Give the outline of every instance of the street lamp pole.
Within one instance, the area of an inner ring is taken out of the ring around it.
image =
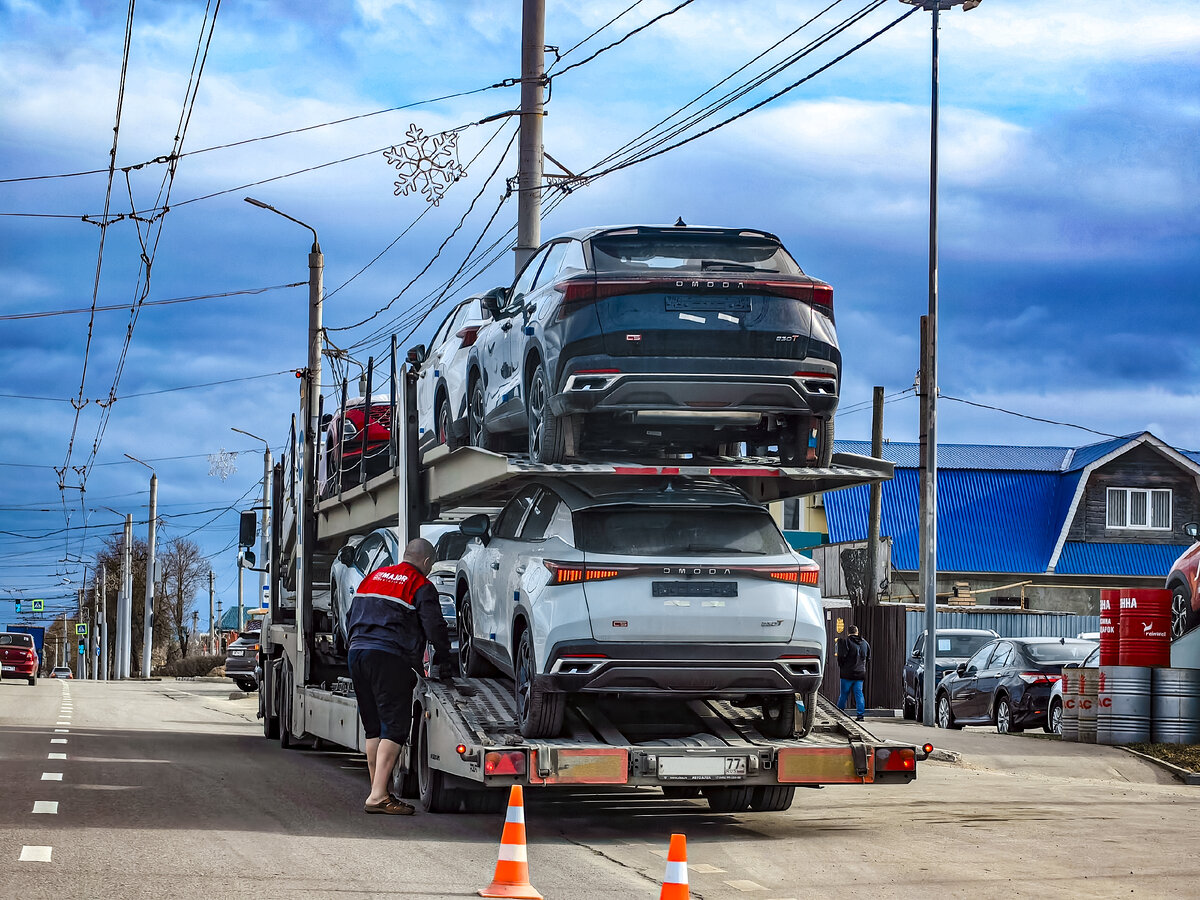
[[[141,667],[141,677],[146,680],[150,677],[153,640],[153,606],[156,565],[157,476],[153,467],[141,460],[126,453],[127,458],[144,466],[151,470],[149,509],[148,541],[144,611],[143,640],[143,649]]]
[[[900,0],[910,5],[920,6],[932,13],[929,212],[928,308],[925,339],[922,345],[921,382],[924,448],[920,509],[920,549],[918,581],[924,598],[926,639],[923,666],[924,671],[921,719],[926,726],[933,726],[935,718],[934,699],[937,646],[936,637],[937,523],[937,414],[938,378],[937,372],[938,310],[938,221],[939,39],[940,12],[961,4],[965,10],[975,9],[982,0]]]
[[[233,426],[231,430],[264,443],[264,456],[262,509],[258,566],[260,570],[258,600],[259,604],[270,601],[267,593],[269,564],[267,555],[272,473],[272,456],[269,443],[263,438]]]

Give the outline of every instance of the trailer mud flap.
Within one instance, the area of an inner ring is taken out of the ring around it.
[[[556,747],[538,746],[530,751],[531,762],[528,777],[530,784],[624,784],[628,782],[629,759],[627,750],[618,748],[569,749]]]
[[[856,742],[846,746],[832,747],[793,747],[780,749],[777,756],[777,777],[780,784],[814,784],[867,783],[874,782],[873,773],[870,767],[870,749],[864,744]]]

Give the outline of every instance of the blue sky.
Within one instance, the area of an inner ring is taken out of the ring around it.
[[[238,426],[282,446],[296,402],[293,369],[305,363],[305,288],[141,308],[111,404],[105,411],[142,284],[140,233],[153,249],[149,301],[258,289],[305,281],[309,232],[241,200],[250,194],[316,227],[326,259],[325,323],[339,348],[364,343],[375,327],[430,307],[499,206],[484,248],[515,223],[515,202],[501,203],[504,177],[515,174],[515,151],[499,163],[516,122],[471,123],[518,106],[518,88],[501,88],[225,149],[206,149],[485,87],[519,75],[519,0],[292,2],[261,1],[220,7],[164,213],[153,222],[117,221],[106,228],[98,281],[99,219],[105,204],[107,174],[0,183],[0,316],[84,308],[125,306],[95,314],[74,444],[67,459],[88,338],[89,314],[0,320],[1,437],[0,543],[0,597],[72,595],[86,558],[118,519],[104,505],[146,520],[147,472],[123,453],[154,462],[168,539],[192,532],[211,559],[223,603],[234,600],[236,515],[261,476],[261,444],[229,431]],[[1196,325],[1200,214],[1200,12],[1192,1],[1065,0],[1036,9],[1018,0],[986,0],[977,10],[942,14],[941,379],[942,395],[1118,435],[1148,429],[1178,448],[1200,448]],[[759,227],[778,233],[805,270],[832,283],[845,364],[839,437],[866,438],[871,385],[887,388],[886,434],[907,441],[917,436],[917,406],[910,389],[918,364],[918,318],[926,309],[930,15],[921,11],[781,99],[675,151],[587,183],[546,215],[543,236],[594,223],[675,221]],[[547,151],[579,173],[696,97],[829,5],[831,0],[699,0],[554,81],[544,129]],[[126,3],[2,1],[0,9],[0,179],[106,169],[118,99]],[[133,18],[116,165],[131,168],[171,152],[206,8],[200,0],[139,4]],[[392,192],[395,172],[377,150],[403,141],[410,123],[430,134],[457,127],[460,161],[479,158],[436,208]],[[1075,445],[1099,437],[945,399],[939,410],[943,441]],[[707,127],[800,79],[909,10],[892,1],[699,128]],[[629,6],[632,0],[548,1],[546,41],[564,52]],[[113,179],[110,216],[155,207],[167,166],[152,162]],[[677,4],[646,0],[556,64],[560,71]],[[868,3],[845,0],[740,77],[756,73]],[[338,331],[385,306],[423,267],[481,191],[477,206],[428,272],[367,327]],[[511,280],[512,255],[498,251],[492,267],[447,292],[448,299]],[[209,454],[238,450],[237,469],[225,482],[209,474]],[[442,318],[435,310],[406,345],[427,336]],[[382,344],[352,349],[362,361]]]

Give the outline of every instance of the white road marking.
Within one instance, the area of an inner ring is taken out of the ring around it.
[[[48,754],[47,759],[52,760],[64,760],[67,758],[67,754],[63,753],[58,753],[52,752]]]
[[[69,739],[62,738],[52,738],[50,742],[52,744],[67,744]]]
[[[749,880],[731,880],[724,883],[740,891],[747,891],[766,890],[763,886]]]
[[[56,728],[54,733],[65,733],[63,734],[69,733],[69,729],[65,728]]]
[[[32,814],[57,814],[59,801],[35,801]]]
[[[19,861],[40,862],[51,862],[52,851],[52,847],[48,846],[28,846],[23,846],[20,854]]]
[[[46,781],[62,781],[63,777],[62,773],[56,773],[46,772],[42,773],[41,780]]]
[[[699,863],[701,864],[689,864],[690,871],[703,874],[723,873],[727,870],[708,864]]]
[[[72,723],[68,720],[60,720],[55,723],[56,725],[61,726],[68,726]]]

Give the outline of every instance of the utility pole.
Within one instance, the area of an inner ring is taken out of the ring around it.
[[[232,431],[248,436],[264,443],[264,459],[262,509],[258,563],[259,573],[258,603],[261,604],[268,599],[268,571],[269,567],[268,546],[268,536],[272,481],[272,456],[269,444],[265,439],[244,430],[234,427]]]
[[[108,680],[108,665],[109,659],[107,625],[107,569],[105,565],[102,569],[101,587],[100,618],[99,626],[100,630],[100,663],[99,680]]]
[[[515,269],[518,274],[540,244],[541,184],[543,176],[543,145],[545,29],[545,0],[523,0],[521,70],[521,105],[518,174],[518,225],[515,252]]]
[[[141,665],[141,677],[146,680],[150,675],[153,640],[153,612],[154,584],[156,576],[156,556],[157,478],[154,468],[147,463],[127,453],[125,457],[138,463],[151,470],[149,510],[148,541],[145,594],[143,634],[143,649]]]
[[[131,667],[132,637],[131,620],[131,604],[133,587],[132,556],[133,527],[132,514],[127,514],[125,523],[123,560],[122,565],[122,593],[118,600],[118,630],[119,650],[117,662],[119,679],[129,678]]]
[[[219,599],[217,602],[217,620],[218,624],[217,631],[217,643],[214,648],[214,653],[220,653],[221,649],[221,640],[222,628],[219,626],[222,619],[222,604]]]
[[[86,679],[86,655],[75,653],[76,660],[75,671],[76,677],[82,680]],[[77,622],[84,622],[83,609],[84,589],[80,587],[77,591]],[[78,641],[80,637],[77,633],[74,640]]]
[[[865,601],[866,605],[873,606],[879,604],[879,548],[881,524],[881,500],[882,486],[879,481],[870,485],[869,504],[867,563],[868,580]],[[884,390],[883,386],[875,386],[873,393],[872,449],[872,457],[878,458],[882,457]]]
[[[209,653],[212,654],[216,653],[216,623],[214,607],[214,573],[210,568],[209,577],[209,607],[210,617],[209,640]]]
[[[237,630],[240,634],[243,629],[244,625],[243,563],[243,558],[240,549],[238,553],[237,564],[238,575],[237,584],[237,606],[238,610],[237,623]]]
[[[199,614],[198,610],[193,610],[193,619],[191,635],[189,637],[188,645],[190,650],[194,650],[198,640],[199,631],[198,628]]]

